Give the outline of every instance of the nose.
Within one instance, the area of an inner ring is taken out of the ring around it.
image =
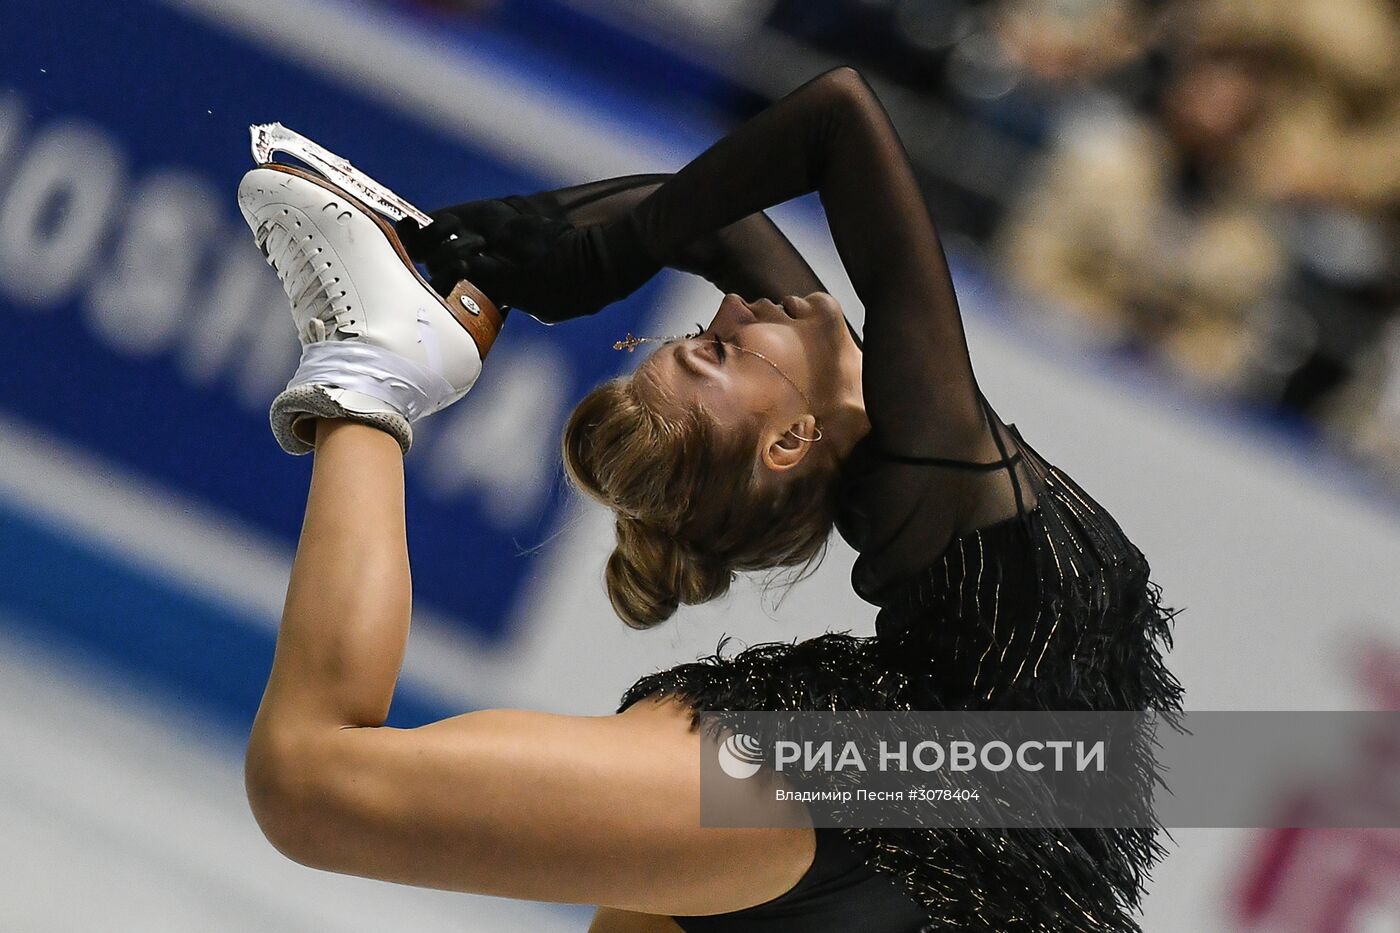
[[[733,334],[739,327],[757,320],[753,311],[740,296],[733,292],[725,295],[710,326],[711,331],[725,337]]]

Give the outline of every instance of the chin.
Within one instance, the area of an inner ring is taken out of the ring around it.
[[[804,328],[791,321],[780,323],[755,323],[742,328],[737,335],[740,345],[763,354],[781,366],[803,365],[817,349],[809,328]]]

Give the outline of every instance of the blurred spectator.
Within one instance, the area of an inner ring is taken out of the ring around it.
[[[1273,204],[1274,221],[1289,258],[1289,274],[1279,296],[1282,313],[1292,318],[1291,339],[1276,343],[1265,357],[1276,372],[1261,369],[1257,393],[1324,422],[1332,430],[1351,434],[1374,422],[1387,367],[1394,365],[1383,351],[1385,329],[1397,305],[1396,223],[1400,192],[1400,10],[1384,0],[1313,0],[1295,4],[1230,4],[1214,14],[1211,25],[1219,31],[1275,49],[1281,62],[1279,103],[1256,142],[1255,169],[1248,181]]]
[[[1170,4],[1161,21],[1162,84],[1147,107],[1105,106],[1102,99],[1064,116],[1045,160],[1008,218],[997,247],[1009,271],[1023,286],[1054,300],[1105,340],[1151,348],[1194,379],[1270,401],[1369,439],[1368,450],[1380,449],[1382,388],[1394,360],[1385,356],[1383,334],[1396,306],[1395,227],[1400,191],[1400,70],[1396,68],[1400,31],[1396,7],[1387,0],[1307,0],[1286,4],[1259,0]]]
[[[1043,169],[1009,217],[999,246],[1008,269],[1021,284],[1089,321],[1094,337],[1123,344],[1159,347],[1168,358],[1194,376],[1218,385],[1238,386],[1247,354],[1247,315],[1275,290],[1285,266],[1281,244],[1270,230],[1258,199],[1238,180],[1248,169],[1246,140],[1270,105],[1271,89],[1253,50],[1197,41],[1177,52],[1154,112],[1143,114],[1102,103],[1067,114]]]
[[[983,115],[1003,131],[1032,143],[1043,145],[1063,117],[1064,108],[1081,106],[1103,93],[1125,100],[1138,100],[1150,87],[1150,64],[1146,56],[1151,6],[1141,0],[1000,0],[989,8],[985,29],[960,41],[949,62],[951,84],[968,108]]]
[[[1002,43],[1028,73],[1047,83],[1063,84],[1108,73],[1137,57],[1143,49],[1145,8],[1138,3],[1121,0],[1003,0],[995,9],[995,21]]]

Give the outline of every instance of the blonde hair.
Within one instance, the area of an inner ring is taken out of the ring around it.
[[[669,618],[681,604],[700,604],[725,595],[738,572],[785,567],[802,567],[793,584],[813,571],[824,554],[835,514],[835,471],[815,465],[765,490],[759,483],[755,463],[756,419],[737,431],[722,431],[702,407],[689,408],[680,418],[669,418],[645,404],[630,375],[601,383],[578,403],[563,431],[563,462],[570,481],[587,495],[615,510],[617,544],[606,565],[605,584],[617,616],[633,628],[648,628]]]

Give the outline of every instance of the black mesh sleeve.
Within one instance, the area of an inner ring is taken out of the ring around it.
[[[820,289],[820,282],[760,212],[809,192],[818,192],[838,252],[865,309],[863,395],[872,430],[868,446],[885,458],[860,489],[866,522],[857,547],[881,550],[892,571],[925,566],[940,554],[954,533],[1020,510],[1013,470],[959,469],[1009,457],[1013,440],[982,397],[973,372],[956,296],[942,245],[897,132],[871,88],[855,70],[841,67],[811,80],[741,125],[669,178],[602,182],[553,193],[558,209],[575,224],[594,223],[573,253],[548,266],[561,291],[613,270],[620,298],[660,265],[697,269],[728,291],[772,297]],[[764,245],[747,251],[733,247],[745,242]]]

